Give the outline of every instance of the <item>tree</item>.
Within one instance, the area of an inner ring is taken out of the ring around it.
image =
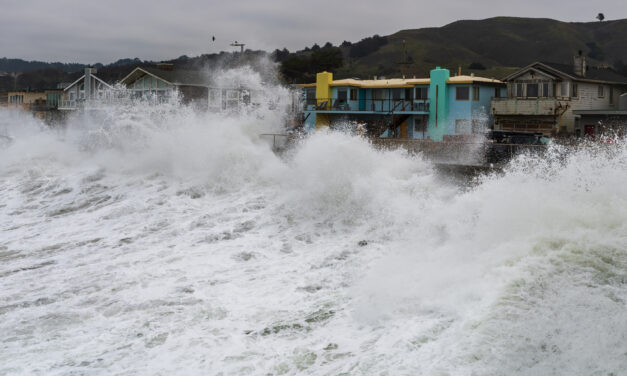
[[[349,50],[349,57],[361,57],[366,56],[378,50],[382,46],[388,43],[387,38],[385,37],[380,37],[379,35],[375,35],[372,37],[367,37],[356,43],[352,44]]]
[[[468,69],[475,70],[486,70],[486,67],[482,64],[478,62],[472,62],[468,67]]]
[[[605,19],[605,17],[603,13],[599,13],[596,18],[597,19],[601,22]]]
[[[290,54],[289,49],[288,51],[285,47],[283,50],[276,49],[271,55],[274,60],[274,61],[281,62],[285,61],[289,56]]]

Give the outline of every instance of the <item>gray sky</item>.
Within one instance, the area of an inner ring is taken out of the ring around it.
[[[409,0],[390,1],[380,0],[272,0],[264,1],[242,0],[205,1],[199,0],[97,0],[0,0],[0,57],[20,58],[34,60],[90,63],[101,62],[106,64],[121,58],[135,58],[157,60],[174,58],[183,55],[196,56],[200,54],[235,50],[228,45],[235,40],[246,43],[246,48],[271,50],[286,47],[291,51],[327,41],[338,44],[344,40],[355,41],[374,34],[387,35],[399,30],[441,26],[460,19],[480,19],[498,16],[543,17],[567,21],[590,22],[600,12],[604,13],[606,20],[627,18],[627,7],[624,0],[593,1],[587,0],[570,0],[566,2],[547,0],[443,0],[431,1]],[[210,41],[212,35],[216,36],[216,42]]]

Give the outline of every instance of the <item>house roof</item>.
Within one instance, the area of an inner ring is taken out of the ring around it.
[[[409,79],[393,78],[392,79],[370,80],[347,79],[335,80],[329,86],[352,86],[362,88],[397,88],[412,87],[415,85],[430,85],[430,78],[411,78]],[[451,77],[447,80],[447,84],[460,84],[479,83],[502,84],[502,82],[498,80],[489,78],[474,76],[467,76],[464,75]],[[299,85],[302,87],[316,87],[315,83]]]
[[[123,84],[128,85],[145,75],[149,75],[162,80],[172,85],[195,86],[209,86],[210,82],[209,77],[210,76],[203,71],[183,70],[180,69],[166,70],[158,68],[143,67],[137,67],[119,82]]]
[[[584,77],[579,76],[575,73],[573,65],[559,63],[545,62],[535,62],[517,71],[503,79],[505,81],[510,80],[529,70],[539,70],[549,74],[556,74],[578,81],[589,81],[609,83],[620,84],[627,84],[627,78],[614,70],[610,68],[588,66],[586,72],[586,76]]]
[[[547,62],[542,62],[542,64],[546,65],[552,68],[560,71],[565,73],[578,79],[602,81],[610,82],[623,83],[627,83],[627,77],[624,76],[610,68],[606,68],[593,66],[587,66],[586,74],[585,77],[581,77],[575,74],[573,65],[564,64]]]
[[[450,77],[447,83],[451,84],[474,83],[483,83],[500,84],[504,83],[502,81],[495,79],[476,76],[461,75],[459,76]]]
[[[67,91],[68,90],[72,87],[74,86],[85,78],[85,75],[82,75],[81,77],[64,88],[63,91]],[[112,89],[112,86],[107,83],[101,79],[96,76],[92,73],[91,76],[93,78],[106,86],[107,88]]]

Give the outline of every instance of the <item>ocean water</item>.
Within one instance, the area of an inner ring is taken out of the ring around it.
[[[245,113],[226,115],[199,113],[177,103],[158,106],[138,102],[71,118],[66,129],[51,129],[22,113],[0,110],[0,132],[13,140],[0,140],[0,375],[606,375],[627,375],[627,145],[621,142],[609,146],[587,145],[568,153],[555,146],[544,158],[519,157],[502,173],[484,176],[464,184],[439,173],[429,161],[399,152],[374,150],[367,141],[348,132],[319,132],[299,142],[290,152],[277,157],[260,133],[281,132],[282,112],[261,107]]]

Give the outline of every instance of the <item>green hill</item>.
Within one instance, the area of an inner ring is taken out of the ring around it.
[[[447,67],[455,72],[460,66],[464,72],[474,72],[481,75],[500,78],[515,69],[535,61],[545,61],[572,64],[572,58],[580,50],[588,57],[591,64],[602,64],[624,69],[627,62],[627,19],[611,21],[580,23],[571,23],[548,19],[497,17],[483,20],[462,20],[437,28],[427,28],[406,30],[384,37],[387,42],[364,56],[351,57],[351,48],[356,45],[345,42],[340,48],[344,57],[344,64],[335,70],[337,77],[367,77],[376,75],[397,76],[425,76],[435,66]],[[485,69],[468,70],[471,64]],[[300,55],[309,53],[304,50],[296,53]]]

